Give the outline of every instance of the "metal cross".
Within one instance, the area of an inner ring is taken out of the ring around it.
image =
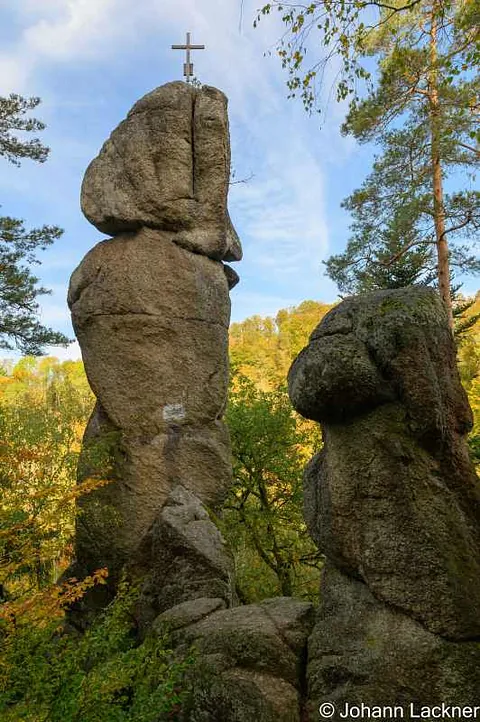
[[[172,45],[171,48],[174,49],[179,49],[186,50],[186,61],[184,64],[184,75],[186,79],[187,84],[193,75],[193,64],[190,60],[190,50],[205,49],[205,45],[192,45],[190,42],[191,33],[187,31],[186,38],[186,44],[182,45]]]

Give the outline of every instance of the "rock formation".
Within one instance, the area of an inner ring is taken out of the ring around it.
[[[221,503],[230,483],[231,465],[228,433],[222,420],[228,385],[228,329],[230,313],[229,288],[238,280],[234,271],[222,262],[241,259],[241,248],[227,211],[230,155],[226,96],[212,87],[197,88],[175,81],[153,91],[136,103],[124,121],[115,129],[85,173],[81,198],[83,213],[100,230],[114,236],[95,245],[71,276],[68,300],[87,375],[98,402],[85,432],[81,477],[102,474],[98,461],[104,451],[110,459],[114,481],[81,498],[76,540],[76,575],[82,575],[107,565],[113,581],[126,563],[145,568],[160,513],[169,498],[173,505],[189,504],[188,493],[193,493],[199,502],[216,509]],[[229,573],[223,568],[222,585]]]
[[[76,562],[69,572],[81,576],[108,566],[110,586],[94,589],[70,612],[71,623],[81,626],[112,595],[122,570],[137,579],[140,589],[136,613],[139,635],[169,631],[179,655],[195,644],[198,656],[191,675],[191,696],[182,714],[184,722],[293,722],[318,719],[318,706],[325,702],[336,704],[335,721],[347,705],[403,705],[405,719],[413,716],[409,705],[474,704],[480,687],[480,488],[464,442],[472,417],[456,369],[454,344],[443,308],[434,291],[424,288],[387,291],[344,301],[325,317],[289,371],[289,391],[298,412],[323,424],[324,448],[307,467],[305,479],[305,516],[310,533],[326,557],[319,607],[314,625],[312,604],[284,597],[238,608],[235,603],[231,558],[208,510],[220,508],[230,481],[231,465],[228,434],[222,420],[228,383],[229,290],[239,278],[223,261],[240,260],[241,248],[227,211],[230,156],[225,95],[215,89],[171,82],[139,100],[87,169],[82,189],[82,211],[99,230],[112,236],[92,249],[72,275],[68,299],[87,374],[97,402],[85,434],[79,477],[105,478],[109,482],[80,497],[76,539]]]
[[[198,651],[198,659],[191,676],[189,701],[183,711],[182,722],[250,722],[255,719],[261,722],[302,722],[306,642],[313,623],[313,605],[307,602],[282,597],[266,600],[260,603],[228,609],[223,608],[222,599],[206,599],[179,605],[159,616],[154,625],[156,631],[162,632],[165,627],[173,632],[173,639],[186,651],[192,643]]]
[[[208,510],[220,508],[231,478],[230,440],[222,419],[227,394],[228,362],[229,288],[238,280],[234,271],[222,262],[241,258],[240,244],[228,216],[229,144],[225,95],[213,88],[196,89],[183,83],[169,83],[141,99],[111,136],[87,170],[82,189],[82,209],[97,229],[113,235],[90,251],[72,275],[68,299],[87,375],[98,402],[85,432],[79,477],[105,479],[110,482],[79,498],[75,563],[66,576],[82,577],[105,565],[109,570],[109,585],[95,587],[69,611],[70,623],[81,629],[115,592],[116,583],[123,570],[138,583],[140,591],[135,614],[139,637],[169,630],[179,656],[196,644],[197,658],[191,674],[189,703],[182,713],[185,722],[300,722],[304,686],[306,641],[313,622],[313,605],[293,599],[278,599],[236,608],[231,558]]]
[[[242,253],[239,240],[228,215],[227,198],[230,173],[230,149],[228,129],[227,100],[224,94],[212,87],[204,86],[199,90],[181,82],[172,82],[158,88],[138,101],[121,124],[115,129],[87,170],[82,186],[81,205],[86,218],[102,232],[113,236],[146,228],[174,232],[174,243],[187,249],[217,260],[237,261],[241,259]]]
[[[465,437],[471,426],[471,412],[456,369],[455,346],[441,301],[433,290],[420,287],[381,292],[347,299],[326,315],[289,371],[289,391],[293,405],[303,416],[321,422],[325,447],[308,465],[305,476],[305,517],[310,533],[326,558],[316,623],[308,644],[308,691],[311,719],[318,719],[318,706],[326,701],[336,705],[335,721],[346,705],[403,705],[406,719],[412,714],[409,705],[475,704],[480,684],[480,486],[469,456]]]

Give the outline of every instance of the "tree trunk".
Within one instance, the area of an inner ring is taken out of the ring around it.
[[[448,242],[446,237],[443,186],[440,146],[441,129],[440,108],[438,93],[438,76],[437,61],[438,57],[437,40],[437,14],[439,10],[439,0],[434,0],[432,4],[430,32],[430,61],[429,84],[430,115],[431,129],[431,149],[434,223],[437,253],[437,271],[439,290],[440,295],[446,307],[449,325],[452,331],[454,327],[452,302],[450,287],[450,271]]]
[[[284,562],[282,565],[277,568],[277,576],[279,580],[280,584],[280,588],[282,596],[293,596],[293,583],[290,565],[288,562]]]

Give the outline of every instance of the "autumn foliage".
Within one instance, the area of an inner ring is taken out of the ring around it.
[[[0,722],[54,720],[92,722],[148,722],[177,719],[185,693],[183,682],[189,663],[175,661],[166,638],[137,639],[131,611],[135,592],[123,586],[120,595],[84,636],[65,634],[64,610],[94,585],[105,583],[109,570],[100,569],[86,579],[62,579],[72,558],[77,498],[108,482],[108,474],[77,484],[76,473],[83,432],[94,402],[81,362],[25,357],[15,364],[5,363],[0,375],[0,611]],[[231,327],[231,384],[227,418],[232,440],[234,481],[219,524],[234,554],[238,596],[247,603],[271,596],[288,594],[313,599],[317,594],[322,561],[306,530],[302,513],[302,475],[305,462],[322,447],[319,427],[300,418],[291,408],[285,386],[288,368],[330,306],[307,300],[296,308],[281,310],[275,318],[252,317]],[[480,336],[476,322],[462,335],[458,348],[459,368],[476,420],[469,440],[474,460],[480,464]],[[473,316],[479,311],[477,298],[466,313]]]

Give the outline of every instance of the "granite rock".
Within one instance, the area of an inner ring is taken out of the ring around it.
[[[172,82],[155,89],[139,100],[105,143],[100,152],[87,169],[82,186],[81,205],[86,218],[103,233],[114,235],[147,227],[172,232],[176,243],[190,250],[218,260],[241,260],[241,246],[228,214],[227,202],[230,168],[230,148],[226,97],[220,90],[207,86],[198,89],[184,82]]]

